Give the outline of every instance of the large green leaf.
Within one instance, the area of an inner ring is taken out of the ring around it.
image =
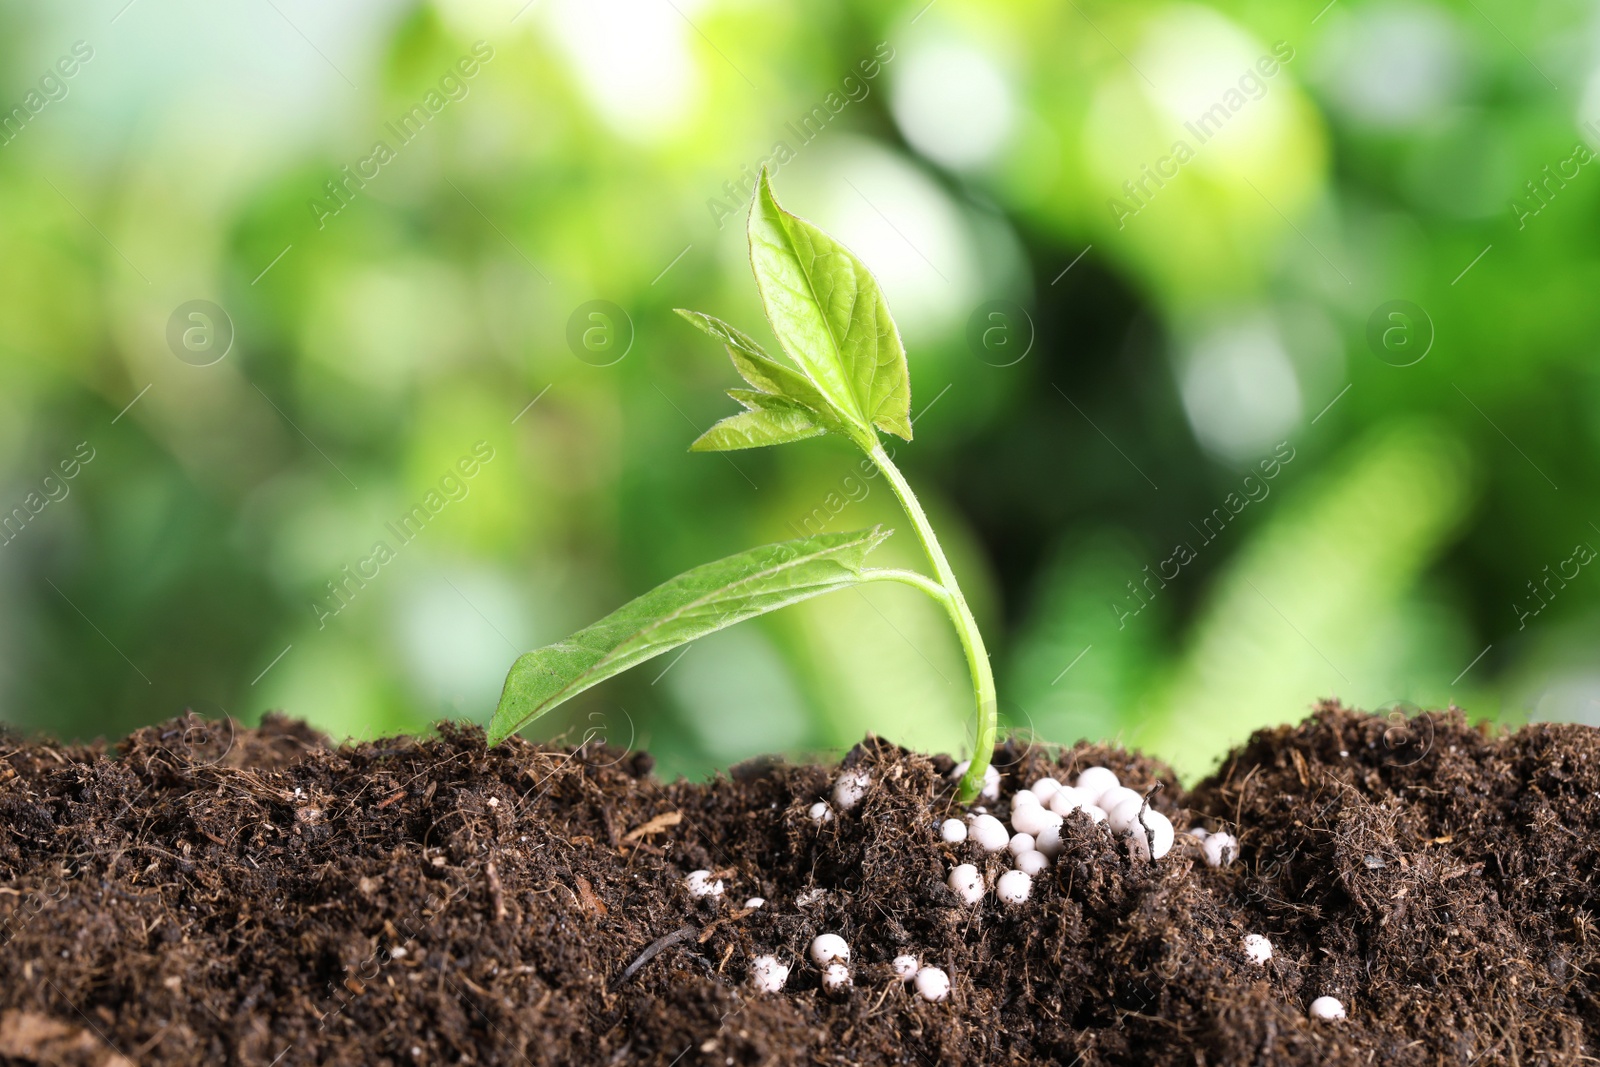
[[[828,592],[861,583],[865,557],[892,532],[876,526],[866,530],[826,534],[759,547],[693,569],[661,585],[562,642],[524,654],[513,664],[489,728],[489,744],[496,744],[572,696],[651,657],[750,618]]]
[[[911,440],[909,377],[904,348],[880,288],[864,264],[846,248],[812,224],[783,210],[774,199],[769,177],[764,170],[748,226],[752,266],[768,318],[782,346],[810,380],[852,425],[869,434],[871,425]]]
[[[838,432],[843,430],[843,418],[831,403],[806,376],[774,360],[756,342],[741,331],[713,316],[684,309],[677,309],[678,314],[709,335],[723,342],[739,374],[752,386],[763,393],[787,398],[801,405],[811,413],[812,421],[824,429]]]

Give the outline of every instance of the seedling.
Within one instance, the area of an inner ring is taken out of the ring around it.
[[[866,556],[892,532],[879,527],[844,533],[829,533],[755,548],[691,570],[648,592],[564,641],[524,654],[512,665],[487,734],[493,746],[574,695],[632,666],[741,621],[836,590],[882,581],[902,582],[927,594],[943,607],[954,625],[968,662],[976,701],[975,748],[956,790],[962,803],[971,803],[984,788],[996,734],[996,694],[992,672],[979,629],[931,525],[911,488],[882,445],[879,430],[911,440],[910,387],[905,351],[883,294],[865,265],[824,231],[779,207],[764,170],[749,219],[748,232],[752,267],[768,321],[794,368],[771,357],[749,336],[710,315],[679,310],[687,320],[722,343],[749,388],[728,391],[746,410],[720,421],[692,444],[691,451],[725,451],[789,443],[827,434],[843,437],[861,449],[886,478],[914,528],[936,577],[910,570],[865,567]]]

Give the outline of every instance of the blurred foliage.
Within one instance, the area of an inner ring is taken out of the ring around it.
[[[758,323],[741,222],[754,171],[770,162],[784,203],[841,236],[881,277],[911,351],[917,439],[895,453],[931,510],[990,638],[1007,724],[1051,741],[1120,736],[1198,773],[1252,728],[1295,718],[1325,694],[1366,705],[1458,703],[1476,717],[1600,720],[1596,546],[1600,192],[1600,54],[1591,14],[1557,3],[1040,3],[752,4],[645,0],[454,0],[408,5],[111,3],[0,10],[0,250],[0,513],[10,516],[0,548],[0,718],[25,730],[109,737],[188,708],[250,720],[277,706],[342,736],[422,729],[442,716],[486,720],[509,662],[685,568],[762,541],[897,520],[892,498],[846,449],[822,441],[776,452],[689,456],[686,444],[731,406],[726,359],[669,311],[679,304]],[[697,774],[764,750],[828,751],[874,731],[922,748],[960,748],[971,700],[957,646],[938,610],[907,589],[849,591],[701,642],[586,694],[537,732],[651,745],[668,769]],[[175,310],[199,299],[224,309],[234,337],[220,360],[216,335]],[[881,562],[917,565],[914,539],[903,529]]]

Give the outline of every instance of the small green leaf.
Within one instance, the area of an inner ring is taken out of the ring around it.
[[[729,389],[726,394],[748,410],[791,410],[806,413],[810,410],[804,405],[785,396],[772,394],[761,391],[744,389]]]
[[[866,556],[892,532],[876,526],[866,530],[826,534],[756,548],[693,569],[661,585],[562,642],[524,654],[514,662],[488,730],[489,744],[497,744],[536,718],[580,692],[647,659],[745,620],[827,592],[861,583]]]
[[[911,440],[909,377],[904,348],[879,286],[863,263],[841,244],[810,223],[781,209],[772,193],[770,177],[764,170],[749,222],[751,261],[768,319],[783,348],[850,425],[869,435],[871,425]]]
[[[690,451],[702,452],[735,450],[787,443],[819,436],[826,432],[825,427],[818,424],[816,413],[788,397],[749,390],[733,389],[727,393],[747,410],[722,420],[690,445]]]
[[[823,428],[837,432],[843,431],[843,419],[833,406],[807,377],[773,359],[753,340],[745,334],[714,316],[677,308],[677,313],[703,331],[723,342],[736,369],[746,382],[761,392],[794,400],[812,412],[814,421]]]
[[[691,444],[690,452],[712,452],[738,450],[788,443],[822,435],[826,431],[815,422],[807,411],[791,401],[781,406],[749,406],[747,410],[721,420]],[[768,400],[782,400],[775,397],[767,397]]]
[[[724,343],[729,349],[746,355],[757,362],[771,364],[788,375],[796,373],[775,363],[755,341],[741,331],[715,316],[686,309],[678,308],[676,313],[705,333]],[[752,385],[762,388],[757,382],[751,381]]]

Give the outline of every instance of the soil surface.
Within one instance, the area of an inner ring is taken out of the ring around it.
[[[1173,851],[1151,864],[1080,813],[1067,817],[1063,849],[1020,906],[961,904],[945,882],[952,865],[971,861],[993,882],[1011,858],[941,841],[937,825],[953,813],[951,764],[868,738],[843,761],[872,775],[860,807],[819,823],[807,810],[828,793],[839,768],[756,761],[704,785],[655,781],[649,756],[596,748],[558,749],[515,740],[488,751],[479,729],[442,726],[438,737],[335,747],[299,723],[271,717],[256,731],[190,717],[140,731],[113,748],[0,741],[0,1062],[11,1064],[826,1064],[1576,1064],[1600,1055],[1600,898],[1600,733],[1580,726],[1535,725],[1505,736],[1469,726],[1455,710],[1406,718],[1362,716],[1327,704],[1302,725],[1261,732],[1190,793],[1162,765],[1117,748],[1001,748],[1004,792],[1101,763],[1138,789],[1164,783],[1151,801],[1181,830]],[[852,947],[853,989],[827,996],[806,946],[817,933],[838,932]],[[950,999],[926,1003],[895,978],[888,961],[908,952],[950,974]],[[1212,869],[1185,827],[1235,832],[1239,862]],[[772,995],[751,989],[750,961],[765,953],[793,965],[785,989]],[[712,902],[691,898],[684,877],[703,868],[726,885]],[[1322,994],[1341,999],[1347,1019],[1310,1019],[1308,1004]],[[1253,964],[1240,947],[1247,932],[1271,939],[1271,961]]]

